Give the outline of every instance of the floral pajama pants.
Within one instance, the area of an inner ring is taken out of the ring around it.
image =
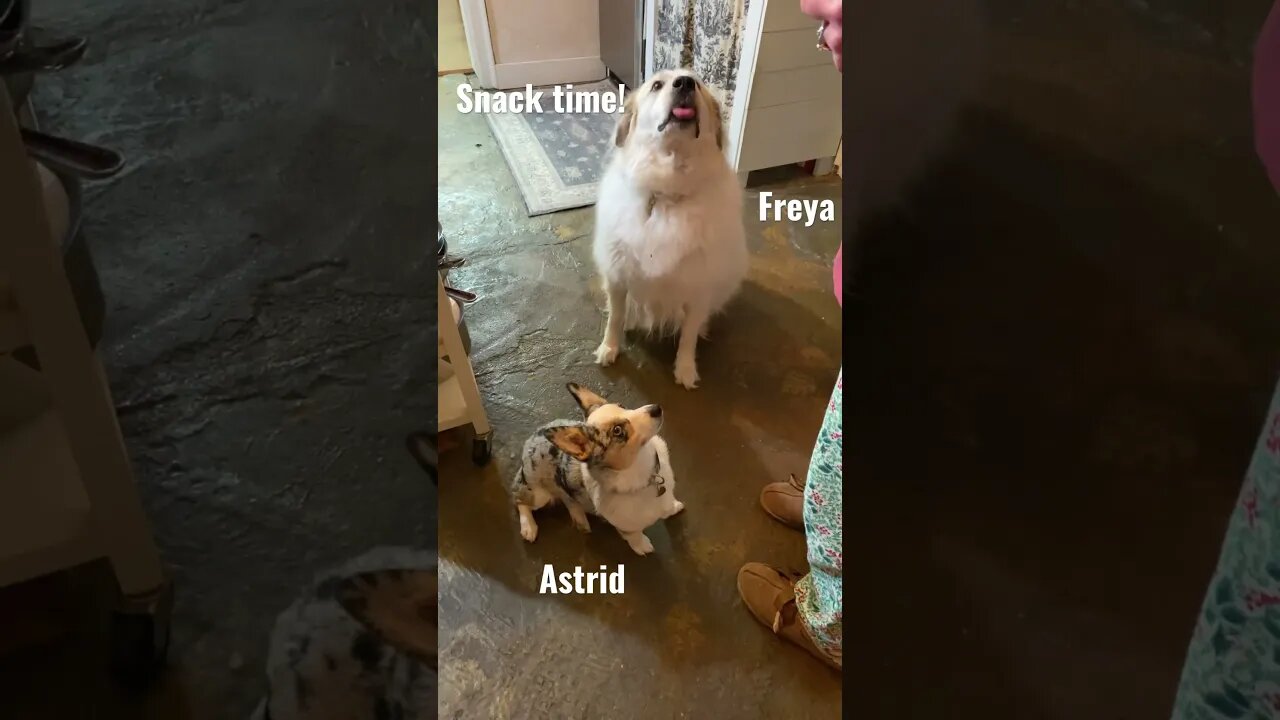
[[[804,523],[810,572],[797,582],[795,589],[797,606],[804,625],[814,643],[838,662],[842,662],[842,371],[831,397],[811,459],[805,488],[804,505]]]
[[[1276,390],[1236,507],[1231,518],[1221,553],[1189,649],[1173,711],[1174,720],[1207,720],[1271,718],[1280,716],[1280,386]]]

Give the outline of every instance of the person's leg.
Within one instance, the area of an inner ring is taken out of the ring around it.
[[[800,577],[761,563],[748,563],[738,572],[738,586],[745,605],[757,619],[775,632],[835,667],[842,666],[842,601],[841,597],[842,475],[842,374],[833,392],[811,459],[807,481],[803,493],[803,518],[810,568],[809,574]]]
[[[1173,711],[1174,720],[1216,720],[1220,718],[1275,717],[1280,710],[1280,386],[1276,389],[1237,504],[1229,522],[1218,565],[1211,582],[1188,651]]]
[[[812,640],[839,665],[842,660],[842,372],[837,381],[811,461],[805,490],[804,523],[810,572],[796,583],[796,598],[801,619]]]

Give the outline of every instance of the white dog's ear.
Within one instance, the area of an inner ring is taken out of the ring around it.
[[[713,120],[715,127],[715,137],[718,148],[723,150],[724,146],[724,130],[722,118],[721,108],[713,93],[703,85],[699,84],[699,88],[709,107],[709,110],[713,116]]]
[[[568,383],[567,388],[574,397],[582,411],[585,419],[596,409],[608,403],[603,397],[602,397],[588,389],[582,387],[575,383]]]
[[[622,147],[625,143],[634,125],[636,110],[635,105],[636,91],[633,90],[628,93],[624,102],[623,113],[618,122],[615,133],[615,146]]]
[[[554,446],[577,460],[586,462],[593,456],[598,446],[595,431],[592,427],[584,424],[577,423],[569,425],[557,426],[544,430],[543,434]]]

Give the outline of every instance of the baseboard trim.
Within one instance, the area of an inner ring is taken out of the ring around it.
[[[606,73],[604,64],[599,57],[579,57],[556,60],[515,63],[502,63],[495,66],[497,89],[503,90],[521,88],[530,84],[536,87],[559,84],[598,81],[604,78]]]

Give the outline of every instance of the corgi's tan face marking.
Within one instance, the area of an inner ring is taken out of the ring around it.
[[[552,437],[552,442],[575,458],[614,469],[621,469],[631,466],[640,450],[659,432],[662,421],[662,409],[654,404],[635,409],[627,409],[617,404],[609,402],[599,395],[574,383],[567,386],[583,411],[585,420],[582,427],[575,430],[566,427],[560,435],[563,443]]]

